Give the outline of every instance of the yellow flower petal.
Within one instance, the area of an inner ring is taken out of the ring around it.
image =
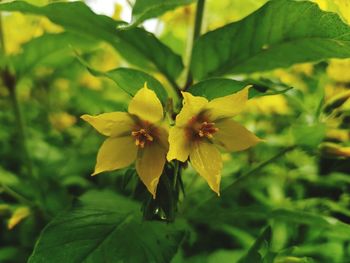
[[[115,137],[107,138],[104,142],[99,150],[97,157],[97,161],[93,175],[106,171],[110,171],[126,167],[130,165],[136,158],[137,152],[137,147],[134,140],[131,136],[125,136],[123,137]]]
[[[169,150],[167,156],[167,160],[170,161],[174,159],[176,159],[182,162],[184,162],[187,160],[190,153],[190,147],[191,143],[187,138],[186,134],[185,133],[185,129],[177,127],[173,127],[170,129],[169,136]]]
[[[145,86],[137,92],[131,101],[128,108],[129,113],[137,116],[141,119],[154,123],[159,122],[163,117],[163,108],[161,103],[154,91],[147,88],[146,83]]]
[[[211,189],[219,195],[220,184],[221,176],[222,164],[222,160],[221,155],[217,148],[212,144],[205,142],[197,142],[194,146],[190,154],[190,160],[193,167],[207,182]]]
[[[159,143],[166,151],[167,152],[169,148],[168,136],[168,126],[158,126],[157,129],[158,137],[157,139]]]
[[[106,136],[112,136],[112,137],[129,134],[131,133],[132,126],[134,125],[134,122],[128,113],[122,112],[113,112],[109,113],[106,113],[95,116],[88,115],[86,114],[80,117],[94,127],[97,131]]]
[[[262,141],[262,140],[249,131],[244,127],[238,123],[230,119],[225,119],[217,122],[215,126],[219,129],[217,133],[215,133],[214,138],[215,143],[219,144],[229,151],[241,151],[249,148],[253,146]]]
[[[182,126],[187,124],[189,120],[195,116],[203,110],[206,106],[208,104],[208,100],[203,97],[198,96],[194,96],[191,94],[187,92],[182,92],[183,98],[183,106],[179,114],[177,115],[176,120],[176,125],[178,126]]]
[[[242,90],[230,95],[214,99],[213,100],[209,102],[208,107],[207,107],[210,112],[211,120],[214,120],[222,118],[232,117],[240,113],[243,109],[246,104],[248,97],[249,86]]]
[[[160,176],[162,174],[165,162],[166,151],[159,143],[154,143],[147,146],[142,150],[139,153],[136,163],[136,169],[139,176],[141,180],[147,188],[149,192],[153,195],[154,199],[156,196],[156,191]]]
[[[9,220],[7,225],[8,229],[12,229],[24,219],[28,217],[30,214],[30,209],[27,207],[20,207],[16,209]]]

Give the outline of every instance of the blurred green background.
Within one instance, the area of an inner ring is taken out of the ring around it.
[[[186,214],[190,231],[172,262],[236,262],[250,249],[260,251],[268,261],[270,255],[277,262],[350,262],[350,60],[336,60],[312,64],[300,64],[289,68],[254,74],[244,77],[269,79],[279,85],[294,88],[283,94],[252,99],[238,121],[267,141],[250,150],[236,154],[225,154],[222,189],[261,164],[261,169],[252,176],[234,183],[234,190],[222,195],[220,202],[208,188],[205,182],[189,167],[183,177],[186,195],[179,204],[179,218]],[[0,262],[26,262],[42,229],[51,219],[71,207],[78,197],[91,190],[110,190],[129,197],[135,197],[136,176],[126,169],[91,177],[98,148],[104,138],[78,118],[83,114],[96,114],[126,109],[130,98],[109,79],[92,76],[77,59],[73,50],[77,48],[89,65],[103,72],[119,67],[130,66],[113,48],[105,43],[72,40],[74,47],[49,49],[57,39],[52,39],[50,33],[63,33],[63,29],[43,17],[3,12],[2,23],[6,54],[14,60],[22,74],[17,80],[17,97],[24,129],[20,130],[11,91],[0,81]],[[186,60],[188,56],[195,8],[193,4],[166,13],[157,19],[148,20],[144,25]],[[239,20],[263,5],[266,0],[208,0],[204,20],[205,31],[213,30],[230,22]],[[126,1],[86,1],[96,12],[108,14],[117,19],[129,19],[131,8]],[[337,12],[345,21],[350,22],[349,2],[338,0],[318,0],[321,9]],[[161,75],[149,68],[148,72],[158,79],[171,92],[170,86]],[[42,6],[50,1],[26,1]],[[22,135],[27,140],[27,150],[21,146]],[[35,42],[38,38],[45,38],[42,46],[38,47]],[[28,172],[33,175],[35,183],[27,179]],[[259,262],[251,258],[249,262]]]

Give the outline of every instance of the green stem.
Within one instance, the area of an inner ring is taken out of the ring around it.
[[[193,38],[193,45],[194,41],[196,41],[199,37],[201,33],[202,24],[204,9],[205,4],[205,0],[198,0],[196,12],[195,23]]]
[[[177,181],[178,181],[179,169],[179,161],[175,160],[174,163],[174,176],[173,187],[174,191],[176,191]]]
[[[131,0],[126,0],[126,1],[130,8],[133,8],[133,2],[132,4]]]
[[[45,196],[43,190],[40,186],[40,181],[38,177],[33,173],[33,169],[32,162],[27,145],[25,130],[23,119],[18,100],[16,89],[16,79],[15,77],[6,66],[4,69],[0,71],[0,78],[2,78],[4,86],[8,89],[9,93],[10,100],[13,108],[17,129],[19,141],[22,152],[21,160],[27,170],[27,174],[28,178],[24,178],[29,181],[31,187],[38,189],[38,198],[40,198],[40,203],[43,202]],[[25,203],[33,207],[40,207],[24,197],[10,188],[3,185],[3,189],[9,194],[16,198],[20,202]],[[6,57],[6,52],[2,18],[0,11],[0,50],[2,55]],[[44,210],[39,212],[42,213],[44,217],[49,218]]]
[[[6,193],[10,196],[11,196],[18,201],[23,204],[27,205],[31,207],[35,207],[37,205],[20,194],[9,187],[3,184],[1,184],[1,186]]]
[[[8,92],[9,90],[9,95],[12,105],[15,117],[17,127],[19,142],[20,142],[23,153],[23,160],[26,166],[28,175],[31,179],[33,176],[32,162],[30,157],[26,139],[24,124],[23,119],[18,100],[15,87],[7,86]],[[3,73],[6,74],[10,74],[7,72]]]
[[[14,76],[10,72],[6,67],[1,73],[1,76],[4,84],[8,90],[15,117],[18,133],[18,135],[22,150],[23,154],[23,162],[26,164],[27,172],[30,178],[34,177],[33,176],[33,172],[31,159],[29,153],[27,146],[24,126],[23,119],[20,108],[17,96],[16,89],[16,80]],[[5,45],[3,26],[1,12],[0,14],[0,37],[1,51],[4,56],[6,54]]]
[[[180,88],[177,84],[168,74],[164,73],[163,73],[166,78],[171,85],[171,86],[175,93],[178,96],[179,100],[182,96]]]
[[[259,171],[271,163],[272,163],[278,159],[283,156],[287,153],[295,149],[298,146],[292,145],[294,146],[290,146],[282,150],[275,155],[269,159],[261,163],[251,170],[249,171],[245,174],[240,177],[222,191],[222,194],[224,194],[231,191],[241,183],[246,180],[250,178],[254,175]]]
[[[193,78],[192,73],[190,69],[192,63],[193,55],[193,47],[195,42],[199,37],[201,33],[203,17],[204,10],[205,4],[205,0],[198,0],[197,6],[196,10],[195,23],[193,34],[192,45],[190,56],[190,59],[188,65],[188,72],[186,81],[185,86],[183,90],[187,90],[192,84],[193,82]]]
[[[221,192],[222,195],[225,195],[227,193],[234,192],[237,187],[241,184],[245,182],[246,180],[254,178],[254,176],[258,175],[258,171],[259,171],[268,165],[272,163],[283,156],[287,153],[295,149],[297,146],[293,145],[285,148],[269,159],[261,163],[254,168],[243,175],[236,180],[222,191]],[[204,206],[206,206],[210,203],[212,202],[216,202],[218,200],[217,196],[214,196],[210,198],[205,200],[196,206],[194,209],[199,209]],[[181,210],[182,214],[186,212],[188,208],[188,202],[185,202]]]
[[[4,37],[3,27],[2,16],[0,13],[0,49],[2,54],[5,54],[5,43],[4,38],[3,35]],[[1,2],[1,0],[0,0],[0,4]]]

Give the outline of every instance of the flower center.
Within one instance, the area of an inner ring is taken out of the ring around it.
[[[205,121],[201,123],[199,128],[198,130],[198,134],[200,138],[205,137],[210,139],[213,138],[213,134],[217,132],[219,129],[215,127],[215,123],[211,122],[210,122]]]
[[[131,134],[135,139],[135,145],[141,148],[144,148],[146,143],[148,142],[152,142],[153,140],[153,138],[147,130],[143,128],[139,129],[141,130],[136,131],[132,131]]]

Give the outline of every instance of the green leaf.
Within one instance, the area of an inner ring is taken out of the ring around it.
[[[1,167],[0,168],[0,187],[2,183],[3,184],[10,186],[18,185],[20,181],[19,180],[17,176],[11,172],[6,170]]]
[[[183,65],[181,57],[173,52],[171,49],[162,43],[152,34],[140,28],[133,28],[129,30],[117,30],[117,27],[126,23],[114,20],[106,16],[94,14],[83,2],[64,2],[52,3],[42,7],[38,7],[21,1],[13,1],[15,2],[5,3],[0,5],[0,11],[17,11],[30,14],[45,16],[55,23],[63,27],[68,31],[74,33],[78,36],[88,37],[92,40],[101,40],[109,43],[126,59],[131,63],[141,67],[149,67],[149,61],[154,66],[168,78],[173,80],[177,78],[183,69]]]
[[[274,209],[269,207],[265,207],[260,205],[240,206],[233,201],[237,199],[237,195],[231,195],[223,192],[220,200],[206,201],[201,205],[193,208],[186,216],[193,222],[198,222],[203,224],[216,225],[222,225],[226,224],[231,225],[238,225],[237,220],[243,222],[248,222],[258,220],[260,221],[273,219],[288,223],[294,223],[300,225],[306,225],[317,230],[328,231],[329,235],[340,237],[348,237],[350,234],[350,225],[342,222],[333,217],[322,215],[323,214],[309,212],[298,209],[284,208]],[[246,185],[247,188],[252,187],[256,184],[256,180],[250,185]],[[238,188],[235,188],[236,194],[240,192]]]
[[[282,221],[308,225],[320,229],[329,230],[332,234],[340,236],[348,237],[350,234],[350,225],[342,222],[335,218],[314,213],[296,210],[286,209],[278,209],[270,212],[269,218],[272,218],[282,220]]]
[[[167,101],[167,93],[164,87],[159,81],[148,74],[142,71],[134,69],[128,68],[118,68],[111,70],[107,72],[102,72],[92,68],[80,57],[78,55],[78,59],[89,71],[89,72],[95,76],[106,77],[110,79],[115,82],[118,86],[120,88],[133,97],[137,92],[137,91],[143,87],[147,81],[148,88],[153,89],[164,106]]]
[[[261,78],[259,79],[251,79],[244,81],[249,85],[253,85],[253,89],[250,89],[249,96],[251,98],[255,97],[262,96],[274,95],[283,94],[292,89],[294,88],[281,82],[269,80],[270,79]]]
[[[259,262],[263,262],[263,255],[261,255],[266,253],[261,253],[260,249],[265,249],[266,245],[268,247],[270,243],[271,239],[271,229],[272,228],[268,227],[264,229],[264,230],[259,236],[254,243],[245,256],[238,261],[238,263],[244,263]]]
[[[89,43],[86,38],[69,33],[65,32],[66,33],[54,34],[46,34],[34,39],[22,46],[22,53],[15,56],[11,58],[13,64],[15,68],[17,73],[17,77],[22,76],[31,72],[37,65],[54,66],[66,63],[66,61],[64,58],[72,59],[72,54],[71,45],[75,48],[81,48],[85,49],[90,48],[96,43],[90,40]]]
[[[307,123],[303,124],[296,124],[291,127],[291,131],[293,135],[295,142],[296,145],[305,146],[310,148],[314,148],[318,146],[322,141],[324,138],[326,134],[326,127],[324,123],[306,124]]]
[[[264,6],[241,21],[232,23],[204,35],[195,44],[191,68],[195,78],[199,79],[231,73],[236,74],[270,70],[281,67],[287,67],[297,63],[318,61],[330,58],[345,58],[350,57],[350,27],[341,20],[336,14],[323,11],[315,4],[307,1],[274,0],[268,2]]]
[[[156,17],[168,11],[176,8],[183,5],[187,5],[192,3],[196,1],[192,0],[137,0],[133,8],[132,14],[133,18],[133,22],[132,25],[137,25],[150,18]]]
[[[165,104],[167,100],[167,94],[164,88],[160,82],[156,79],[144,72],[135,69],[125,68],[117,68],[106,73],[106,76],[114,81],[118,86],[124,90],[127,90],[134,96],[138,90],[144,86],[145,82],[147,82],[147,84],[150,89],[154,90],[160,100]]]
[[[259,96],[274,95],[284,93],[292,88],[285,86],[280,84],[265,80],[255,80],[239,81],[231,79],[223,78],[211,78],[197,83],[189,88],[188,91],[194,95],[199,96],[205,97],[210,100],[220,97],[230,95],[241,90],[247,86],[252,84],[252,87],[249,91],[249,97],[251,98]]]
[[[59,262],[73,263],[94,262],[115,262],[169,262],[176,252],[184,236],[184,230],[177,225],[160,222],[148,222],[142,221],[139,204],[110,192],[102,192],[92,191],[84,195],[77,206],[53,220],[43,231],[29,260],[30,263],[50,262],[52,263]]]
[[[224,96],[232,94],[242,89],[247,86],[247,83],[230,79],[220,78],[214,78],[206,80],[205,80],[195,84],[188,89],[188,92],[192,93],[193,95],[205,97],[210,100],[214,99],[215,98]]]
[[[0,261],[3,262],[20,262],[25,259],[23,254],[24,254],[20,249],[20,248],[12,246],[2,246],[0,249]]]

